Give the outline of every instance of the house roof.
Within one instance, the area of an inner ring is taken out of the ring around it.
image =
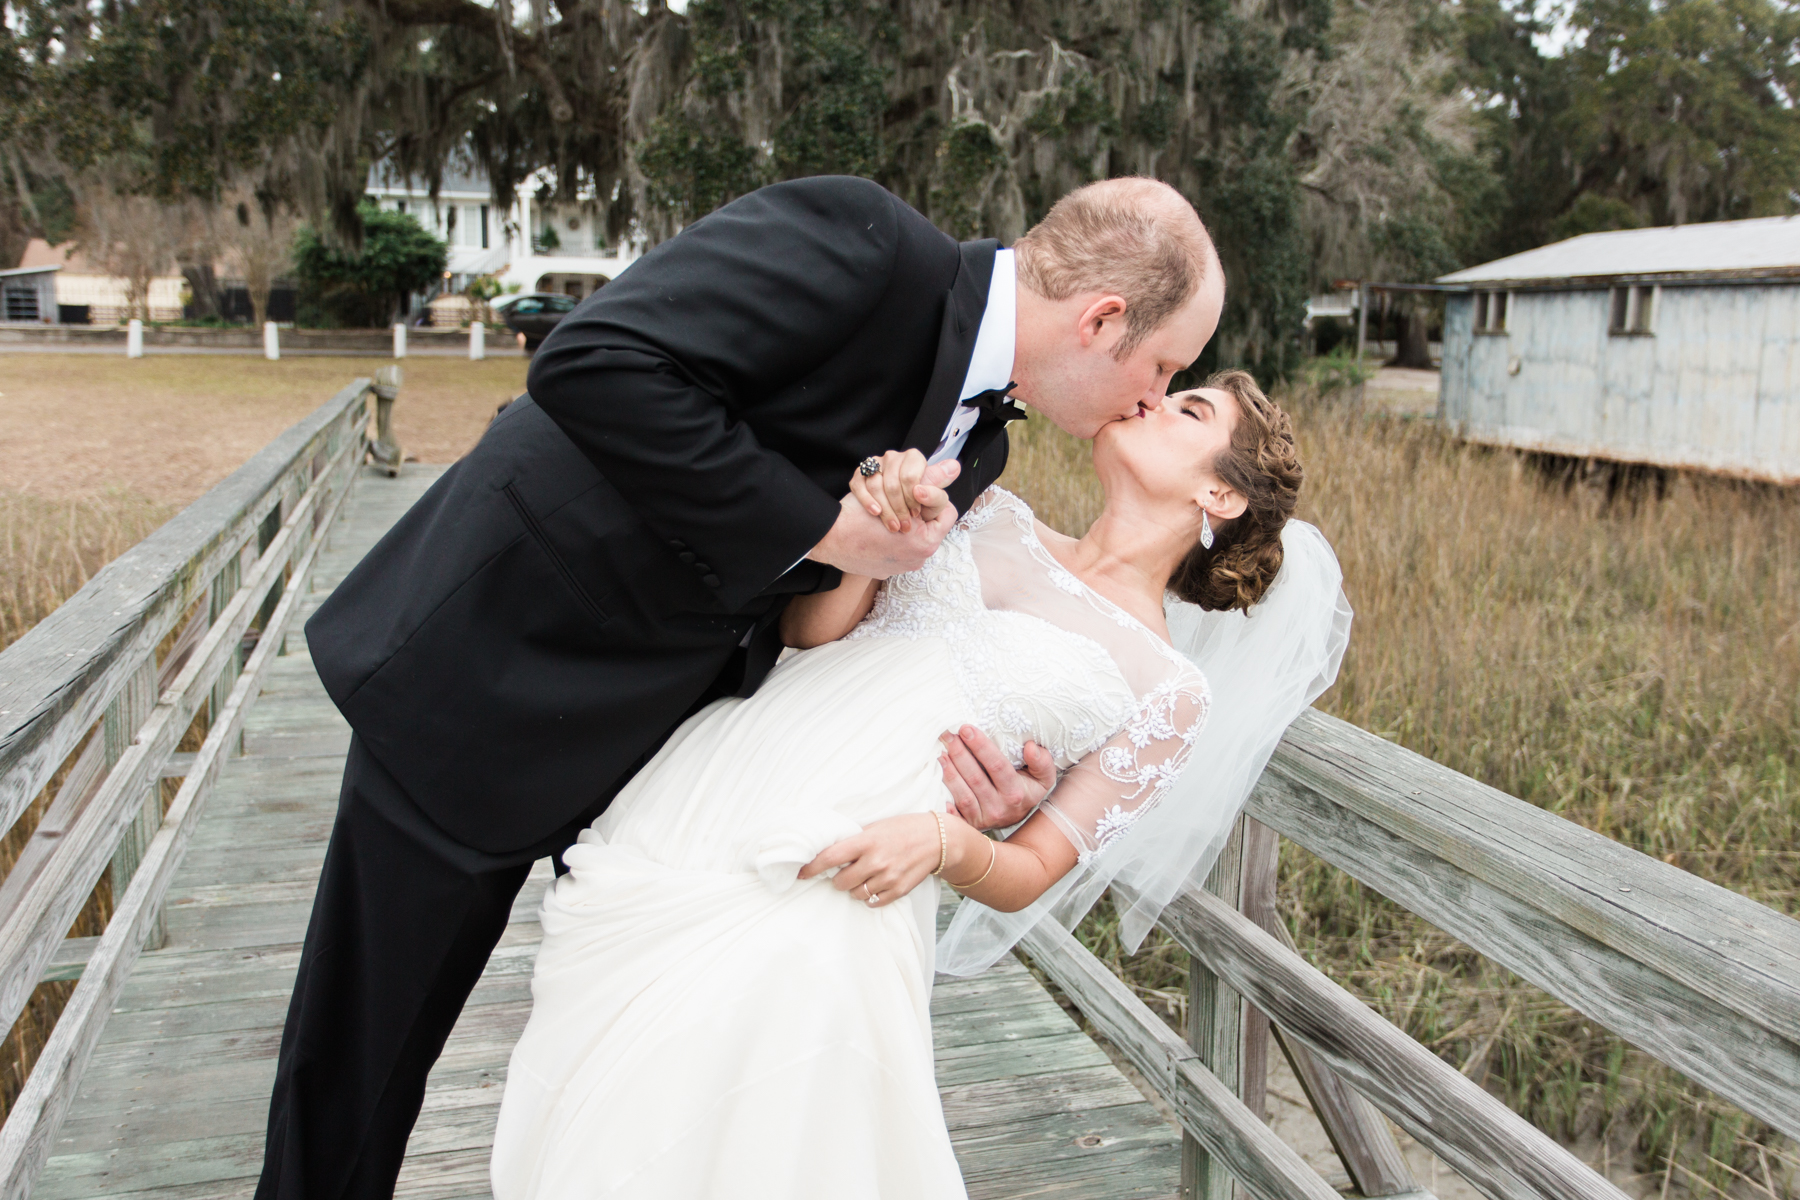
[[[453,158],[444,168],[440,182],[439,195],[465,195],[478,194],[484,197],[491,195],[491,186],[485,174],[478,168]],[[428,194],[428,185],[423,176],[405,176],[396,171],[390,162],[384,160],[371,165],[367,185],[370,190],[402,191],[422,196]]]
[[[1716,280],[1794,275],[1800,277],[1800,217],[1777,217],[1586,234],[1440,277],[1438,284],[1471,285],[1505,282],[1552,284],[1567,281],[1595,281],[1622,278]]]
[[[0,271],[0,278],[9,278],[22,277],[30,275],[45,275],[62,270],[61,265],[47,265],[43,266],[24,266]]]
[[[75,274],[105,273],[92,267],[71,242],[52,247],[43,238],[32,238],[28,242],[17,267],[23,269],[58,267]]]

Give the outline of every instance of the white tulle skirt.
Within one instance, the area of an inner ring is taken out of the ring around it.
[[[823,881],[795,882],[794,871],[826,845],[878,817],[942,806],[946,797],[936,766],[936,733],[967,718],[938,643],[872,639],[826,646],[782,663],[753,699],[721,701],[689,721],[564,859],[571,870],[546,895],[531,1018],[511,1059],[491,1165],[496,1200],[569,1200],[598,1197],[650,1200],[954,1200],[965,1195],[935,1085],[929,1012],[937,890],[932,880],[901,903],[873,910]]]

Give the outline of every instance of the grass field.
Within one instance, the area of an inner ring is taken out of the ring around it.
[[[1607,506],[1599,494],[1551,485],[1518,456],[1456,444],[1427,421],[1364,417],[1294,401],[1309,476],[1301,509],[1336,545],[1357,619],[1340,681],[1320,707],[1538,805],[1788,913],[1800,913],[1800,491],[1679,478],[1665,497]],[[1288,845],[1280,895],[1299,944],[1322,968],[1545,1128],[1601,1157],[1636,1160],[1650,1195],[1781,1195],[1795,1149],[1427,925]],[[0,645],[27,627],[98,568],[373,361],[153,358],[131,362],[87,356],[0,356]],[[396,419],[407,452],[442,462],[473,443],[494,406],[522,383],[523,361],[411,360]],[[1059,529],[1080,534],[1100,508],[1085,448],[1036,419],[1020,429],[1006,480]],[[1121,961],[1104,911],[1086,925],[1083,936],[1146,992],[1181,993],[1186,965],[1180,950],[1160,941]]]
[[[1551,485],[1518,456],[1455,443],[1429,422],[1370,418],[1294,404],[1308,475],[1300,515],[1320,526],[1338,549],[1356,619],[1339,684],[1320,701],[1321,708],[1633,847],[1792,914],[1800,911],[1800,492],[1705,478],[1678,479],[1665,498],[1607,506],[1599,494]],[[1777,1197],[1795,1149],[1444,935],[1290,845],[1284,848],[1281,899],[1300,946],[1323,969],[1547,1130],[1665,1176],[1675,1193],[1710,1194],[1747,1175],[1750,1193]],[[1006,478],[1052,525],[1078,534],[1100,509],[1084,446],[1036,420],[1020,438]],[[1121,961],[1106,912],[1090,918],[1084,936],[1145,990],[1179,993],[1185,957],[1167,942]]]
[[[89,497],[120,490],[160,503],[184,504],[198,497],[282,431],[358,376],[367,376],[389,360],[334,357],[287,358],[273,363],[254,356],[153,355],[133,361],[109,354],[0,354],[0,492],[20,491],[43,497]],[[452,462],[472,446],[499,404],[523,391],[527,359],[498,358],[475,362],[451,357],[415,357],[403,361],[405,379],[395,413],[396,432],[406,453],[424,462]]]

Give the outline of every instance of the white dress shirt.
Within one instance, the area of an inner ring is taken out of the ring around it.
[[[987,303],[980,323],[969,366],[959,397],[960,402],[986,391],[1004,388],[1011,380],[1015,351],[1016,325],[1016,271],[1013,250],[1001,249],[996,252]],[[956,458],[961,452],[969,434],[980,417],[980,410],[958,403],[939,443],[928,457],[930,463],[935,464]]]
[[[927,459],[930,465],[953,459],[961,453],[970,432],[980,418],[980,410],[964,406],[959,402],[989,390],[1003,388],[1011,381],[1016,335],[1016,271],[1013,250],[1000,248],[996,252],[988,297],[957,406],[937,446]],[[752,634],[747,632],[741,645],[747,645]],[[794,565],[806,560],[804,555]]]

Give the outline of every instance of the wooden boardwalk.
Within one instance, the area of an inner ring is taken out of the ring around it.
[[[439,468],[408,466],[398,481],[366,473],[343,509],[313,578],[313,591],[247,722],[243,757],[229,761],[167,897],[169,943],[143,955],[109,1019],[34,1195],[39,1200],[221,1200],[248,1197],[254,1187],[280,1030],[330,826],[349,732],[315,677],[298,626],[326,593],[430,483]],[[972,1197],[1076,1196],[1088,1200],[1175,1195],[1180,1137],[1019,964],[1011,959],[979,979],[941,982],[933,1002],[939,1080],[952,1133]],[[487,1153],[510,1048],[526,1020],[539,897],[550,876],[546,862],[535,871],[516,905],[510,925],[435,1071],[397,1195],[415,1200],[487,1196]]]

